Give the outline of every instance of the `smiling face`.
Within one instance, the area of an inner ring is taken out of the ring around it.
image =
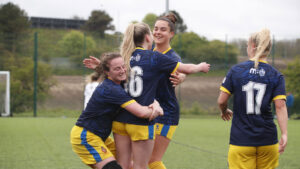
[[[119,57],[116,58],[112,59],[109,63],[108,68],[109,66],[109,71],[105,71],[105,72],[110,80],[111,79],[114,82],[120,85],[121,81],[125,81],[127,77],[126,75],[127,69],[126,71],[126,66],[125,66],[123,58]]]
[[[157,20],[155,24],[153,32],[154,40],[155,44],[159,44],[158,45],[162,44],[169,43],[171,39],[174,35],[174,32],[172,32],[171,33],[170,28],[167,21],[161,20]]]

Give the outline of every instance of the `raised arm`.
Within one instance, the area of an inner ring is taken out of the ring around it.
[[[83,61],[83,63],[85,66],[86,67],[90,69],[91,69],[95,70],[98,65],[100,64],[100,60],[98,58],[91,56],[88,57],[90,58],[85,58]]]
[[[202,62],[199,64],[189,64],[179,63],[179,65],[177,71],[181,73],[187,74],[191,74],[201,72],[207,73],[208,72],[210,68],[210,64],[205,63],[207,62]]]
[[[278,122],[281,132],[281,138],[279,142],[279,153],[283,153],[287,144],[288,138],[288,133],[287,128],[288,118],[286,104],[285,100],[281,99],[277,99],[279,100],[274,100],[276,110],[276,114]]]

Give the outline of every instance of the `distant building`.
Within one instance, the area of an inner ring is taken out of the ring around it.
[[[31,22],[31,27],[34,28],[42,28],[59,29],[80,29],[81,26],[85,24],[86,20],[70,19],[49,18],[39,17],[30,17],[29,19]]]

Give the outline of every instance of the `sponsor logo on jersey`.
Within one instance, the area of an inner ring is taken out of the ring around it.
[[[142,55],[138,54],[135,56],[131,56],[130,61],[133,60],[138,61],[136,62],[140,61],[141,57],[141,56]]]
[[[265,76],[265,70],[261,68],[262,69],[257,70],[259,69],[251,68],[249,72],[251,74],[257,74],[262,77]]]

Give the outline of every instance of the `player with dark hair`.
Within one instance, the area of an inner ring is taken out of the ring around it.
[[[128,86],[128,92],[139,104],[146,105],[155,99],[157,88],[159,84],[160,76],[165,73],[170,74],[175,72],[176,70],[187,74],[199,72],[208,72],[210,65],[203,62],[197,65],[193,64],[181,64],[177,59],[151,50],[153,41],[152,34],[148,25],[144,23],[137,23],[133,24],[130,24],[125,32],[123,42],[121,46],[121,54],[124,59],[127,66],[131,71]],[[146,169],[151,156],[154,144],[155,133],[154,130],[154,122],[150,122],[135,116],[123,110],[116,118],[116,122],[113,122],[113,131],[116,142],[116,145],[118,161],[124,169],[130,168],[130,159],[133,158],[133,169]]]
[[[104,81],[96,89],[88,103],[87,106],[80,116],[71,132],[71,142],[73,151],[78,154],[83,162],[92,168],[101,169],[121,169],[121,167],[117,164],[112,152],[109,148],[108,144],[113,144],[109,136],[112,129],[112,122],[114,118],[118,113],[120,108],[121,107],[138,117],[143,118],[148,121],[164,113],[156,100],[150,107],[140,105],[127,94],[120,84],[127,79],[126,68],[123,59],[120,54],[114,53],[107,53],[102,56],[99,71],[100,74],[104,76]]]
[[[283,75],[277,70],[267,63],[267,57],[271,50],[271,40],[269,30],[265,29],[260,32],[255,33],[249,38],[247,52],[250,60],[236,65],[231,68],[225,78],[220,88],[221,91],[218,100],[222,119],[226,121],[233,117],[230,135],[230,143],[228,155],[228,163],[230,169],[247,169],[251,168],[266,169],[275,169],[278,165],[279,153],[283,153],[287,144],[287,111],[285,102],[286,98],[285,93],[285,81]],[[278,145],[277,129],[273,119],[273,115],[271,109],[271,102],[275,102],[276,113],[281,133],[281,138]],[[227,106],[227,101],[231,95],[234,95],[233,102],[233,113]]]
[[[180,83],[185,79],[186,75],[182,73],[176,72],[172,74],[166,73],[161,74],[160,77],[159,86],[165,86],[157,89],[156,95],[156,99],[160,104],[164,111],[164,116],[159,117],[155,119],[155,130],[156,136],[155,143],[151,158],[149,162],[149,168],[152,169],[166,169],[166,168],[162,161],[163,156],[166,151],[169,144],[178,125],[179,121],[179,114],[180,110],[178,101],[177,100],[174,87]],[[175,24],[177,20],[176,16],[172,13],[167,14],[169,15],[159,17],[156,21],[153,30],[153,34],[155,45],[154,51],[157,51],[175,59],[176,61],[181,62],[181,57],[171,48],[170,43],[171,40],[175,34]]]

